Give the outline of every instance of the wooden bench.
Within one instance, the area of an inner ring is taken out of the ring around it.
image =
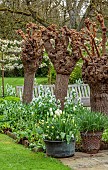
[[[79,99],[80,97],[81,103],[84,105],[82,106],[90,107],[90,89],[88,85],[89,84],[71,84],[73,85],[68,85],[68,88],[67,97],[71,97],[72,95],[72,91],[74,90],[76,94],[76,98]],[[49,89],[50,90],[52,95],[54,94],[54,91],[55,85],[42,85],[42,86],[44,90],[43,91],[43,95],[42,93],[43,97],[47,92],[48,87]],[[16,94],[22,101],[23,87],[23,86],[16,86]],[[33,90],[34,97],[38,97],[40,94],[40,90],[41,86],[39,85],[35,86],[34,87],[34,92]]]

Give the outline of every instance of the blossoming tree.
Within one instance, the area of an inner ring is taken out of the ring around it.
[[[21,51],[20,45],[21,43],[20,41],[14,40],[13,41],[0,39],[0,62],[1,66],[2,78],[2,95],[4,98],[4,70],[9,69],[9,70],[13,68],[15,67],[13,66],[20,67],[22,66],[19,64],[18,63],[19,55]],[[15,62],[16,61],[18,62]]]
[[[21,51],[21,41],[13,40],[14,41],[10,40],[6,39],[8,40],[6,40],[0,39],[0,51],[3,55],[3,59],[1,56],[0,59],[0,63],[3,63],[4,61],[4,69],[7,70],[11,70],[15,68],[15,67],[19,69],[20,68],[22,68],[22,65],[20,61],[19,62],[20,58],[20,56],[19,58]]]
[[[86,29],[83,29],[81,33],[78,35],[81,37],[79,45],[81,46],[78,46],[83,48],[81,49],[80,47],[80,53],[84,61],[83,65],[82,72],[83,79],[85,83],[89,84],[90,88],[90,99],[91,107],[92,111],[97,111],[102,112],[108,114],[108,55],[106,51],[106,43],[107,39],[106,34],[106,29],[102,15],[98,14],[97,18],[101,26],[102,30],[102,40],[99,44],[99,42],[96,42],[96,32],[97,34],[96,24],[92,22],[88,19],[85,20]],[[87,57],[84,57],[82,50],[82,49],[87,52]],[[89,44],[88,48],[86,44],[87,43]]]
[[[35,24],[31,23],[27,24],[26,34],[21,30],[16,31],[19,33],[23,40],[22,47],[22,51],[21,58],[24,68],[24,81],[23,98],[23,102],[26,103],[30,103],[32,101],[33,95],[33,87],[34,83],[35,73],[42,61],[43,51],[43,43],[41,37],[41,32],[36,25],[37,24]]]
[[[61,108],[63,109],[64,107],[64,103],[66,95],[67,97],[67,92],[69,77],[76,64],[80,57],[79,56],[79,51],[77,47],[76,40],[76,36],[77,36],[74,30],[71,30],[71,31],[66,27],[65,26],[60,29],[56,29],[58,28],[54,25],[52,25],[46,28],[42,28],[42,38],[44,42],[44,45],[50,59],[53,64],[56,71],[56,75],[55,90],[55,95],[57,100],[59,99],[61,103]]]

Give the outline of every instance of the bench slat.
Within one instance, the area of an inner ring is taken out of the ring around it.
[[[71,99],[72,95],[72,91],[74,90],[76,94],[76,98],[79,99],[77,98],[81,98],[81,103],[85,106],[90,107],[90,89],[88,85],[86,84],[80,84],[82,85],[76,84],[71,84],[73,85],[68,85],[67,97],[70,97]],[[44,90],[43,94],[41,95],[45,96],[47,92],[47,88],[48,89],[50,90],[52,95],[54,95],[54,91],[55,85],[42,85],[42,87]],[[20,97],[21,101],[22,100],[23,88],[23,86],[16,86],[16,96]],[[40,90],[41,86],[39,85],[35,86],[34,87],[34,91],[33,93],[34,97],[38,97],[40,94]]]

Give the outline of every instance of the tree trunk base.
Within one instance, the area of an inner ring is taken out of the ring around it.
[[[23,97],[23,103],[26,103],[27,104],[31,102],[33,98],[33,90],[34,84],[35,72],[31,73],[32,72],[28,73],[30,72],[25,72],[24,75],[24,82]]]
[[[90,96],[91,110],[97,112],[101,112],[107,114],[108,114],[108,83],[104,84],[100,83],[93,86],[90,86]]]
[[[61,103],[61,108],[63,111],[64,107],[65,98],[67,95],[68,83],[69,79],[69,75],[67,75],[57,74],[56,77],[55,90],[55,94],[57,101],[59,99]]]

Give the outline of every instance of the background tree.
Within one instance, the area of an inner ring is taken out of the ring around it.
[[[106,29],[102,15],[99,14],[97,18],[101,26],[102,30],[102,41],[100,42],[96,42],[96,32],[97,32],[96,28],[96,24],[88,19],[85,20],[86,29],[83,29],[80,35],[79,36],[81,35],[81,42],[80,44],[87,53],[87,57],[84,57],[82,52],[80,50],[81,54],[81,55],[84,61],[83,65],[82,72],[83,79],[85,83],[89,84],[90,88],[90,96],[91,110],[93,111],[97,111],[102,112],[108,114],[108,55],[106,49],[106,39],[107,41],[106,33]],[[87,48],[87,43],[89,44]]]
[[[31,23],[29,24],[27,24],[26,34],[21,30],[16,31],[20,34],[24,41],[23,42],[22,47],[22,51],[21,58],[24,68],[24,81],[23,98],[23,102],[26,103],[30,103],[32,101],[33,97],[33,90],[35,74],[36,71],[39,67],[42,61],[43,51],[43,43],[41,39],[41,32],[35,24]]]
[[[54,25],[52,25],[48,27],[45,29],[44,27],[42,34],[42,38],[44,42],[44,45],[50,59],[53,64],[56,71],[56,75],[55,90],[55,95],[57,100],[59,99],[61,103],[61,108],[63,111],[65,98],[67,96],[67,92],[69,77],[76,64],[80,57],[79,56],[79,52],[77,48],[76,40],[75,40],[77,35],[75,33],[74,35],[74,30],[70,31],[67,27],[63,27],[60,29],[56,29],[58,28]],[[70,41],[70,36],[71,38],[72,41]]]
[[[30,17],[30,14],[28,14],[25,4],[23,0],[17,0],[19,1],[13,0],[1,0],[0,3],[0,19],[1,17],[0,24],[0,36],[2,39],[6,39],[11,40],[17,39],[19,38],[15,32],[17,29],[22,28],[23,28],[23,31],[25,31],[26,24],[33,21],[32,17]]]
[[[12,41],[4,40],[0,39],[0,62],[1,68],[2,84],[2,97],[4,97],[4,75],[6,67],[10,69],[15,61],[15,59],[18,60],[18,55],[21,51],[21,50],[20,46],[21,42],[14,40],[16,41]],[[13,61],[13,63],[12,62],[10,64],[10,58],[11,60],[12,61]],[[17,55],[17,56],[16,58],[14,54],[18,54]],[[13,56],[14,55],[14,58]]]
[[[94,18],[96,14],[95,15],[95,11],[100,12],[105,16],[106,22],[108,18],[107,15],[108,0],[16,0],[1,0],[0,3],[0,18],[1,16],[0,25],[0,34],[1,38],[8,39],[16,39],[15,29],[16,30],[20,28],[22,28],[24,32],[25,31],[25,27],[28,22],[34,22],[47,27],[48,25],[52,24],[52,23],[57,25],[60,27],[66,25],[70,28],[75,28],[79,31],[84,25],[84,21],[86,17],[90,17]]]

